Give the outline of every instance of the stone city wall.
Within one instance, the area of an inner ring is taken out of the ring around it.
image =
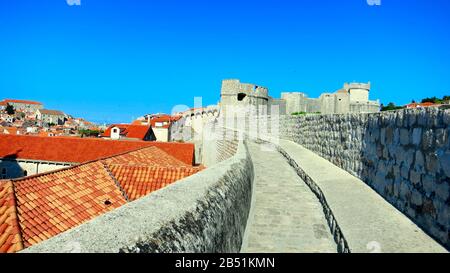
[[[281,138],[291,140],[316,153],[361,179],[431,235],[448,248],[450,247],[449,233],[450,229],[450,152],[449,136],[450,132],[450,110],[430,108],[426,109],[410,109],[398,111],[369,114],[321,115],[291,116],[281,117],[279,126]]]
[[[240,250],[250,208],[253,178],[253,165],[245,142],[240,141],[236,152],[234,156],[192,176],[179,181],[149,195],[96,218],[84,224],[22,251],[30,253],[53,252],[177,252],[236,253]]]

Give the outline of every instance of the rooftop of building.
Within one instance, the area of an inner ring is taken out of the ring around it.
[[[42,103],[34,101],[26,100],[10,99],[5,99],[4,102],[9,103],[19,103],[23,104],[38,105],[42,105]]]
[[[201,171],[204,167],[193,167],[171,156],[157,147],[146,147],[141,149],[59,170],[13,180],[0,180],[0,253],[11,252],[16,252],[50,238],[79,225],[96,217],[162,188],[176,181]]]
[[[141,141],[119,141],[94,138],[45,137],[41,136],[1,135],[0,135],[0,158],[19,159],[59,162],[78,163],[86,162],[127,152],[146,147],[157,147],[177,159],[191,166],[194,161],[194,145],[187,143],[169,143]]]
[[[127,138],[130,138],[143,140],[149,132],[150,129],[151,131],[151,127],[147,125],[125,124],[113,124],[108,127],[102,135],[102,137],[111,137],[111,133],[112,129],[116,127],[120,129],[120,135]]]
[[[426,102],[424,103],[411,103],[406,105],[407,108],[412,108],[429,107],[437,107],[441,105],[439,104],[438,104],[431,102]]]
[[[153,117],[150,121],[152,129],[153,128],[169,128],[172,121],[173,121],[173,117],[169,115],[163,115],[159,116]]]
[[[49,115],[56,115],[60,116],[65,115],[62,111],[57,110],[41,109],[38,111],[42,114]]]

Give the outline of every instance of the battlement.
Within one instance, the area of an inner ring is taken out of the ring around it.
[[[242,93],[247,95],[248,96],[268,98],[268,88],[249,83],[241,83],[239,79],[226,79],[228,80],[223,80],[222,83],[221,95],[236,95]]]
[[[348,91],[352,90],[353,89],[365,90],[370,91],[371,87],[371,83],[369,82],[367,83],[345,83],[344,85],[344,89]]]

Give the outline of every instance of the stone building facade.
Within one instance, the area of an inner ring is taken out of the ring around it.
[[[279,99],[275,99],[269,96],[269,92],[268,88],[260,86],[254,84],[242,83],[237,79],[231,79],[229,80],[223,80],[221,91],[221,99],[220,103],[221,113],[226,116],[232,112],[235,113],[240,113],[253,110],[257,112],[256,114],[274,114],[273,111],[277,111],[281,114],[285,114],[286,103],[285,100]]]
[[[255,111],[249,116],[265,114],[273,115],[275,111],[280,115],[291,114],[299,112],[311,113],[334,114],[357,113],[372,113],[380,111],[380,103],[378,100],[374,101],[369,100],[369,95],[371,83],[356,83],[344,84],[344,87],[334,93],[324,93],[317,99],[307,97],[306,93],[294,92],[283,92],[280,99],[270,98],[268,88],[253,84],[243,83],[236,79],[222,81],[220,108],[223,115],[227,117],[227,113],[240,114],[250,111]]]
[[[286,101],[286,113],[289,114],[301,112],[310,113],[334,114],[357,113],[372,113],[380,111],[380,103],[378,100],[374,101],[369,100],[369,96],[371,85],[370,83],[346,83],[343,88],[333,93],[324,93],[317,99],[307,97],[306,93],[294,92],[283,92],[281,95],[282,99]]]
[[[62,125],[64,124],[66,120],[66,116],[63,112],[56,110],[38,109],[36,112],[36,119],[41,122],[46,123],[52,123],[58,125]]]
[[[6,108],[6,104],[12,105],[16,111],[18,111],[26,113],[34,113],[39,109],[43,109],[43,105],[39,102],[23,100],[9,99],[5,99],[3,102]]]

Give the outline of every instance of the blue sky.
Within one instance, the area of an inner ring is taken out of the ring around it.
[[[43,102],[47,108],[60,110],[98,122],[128,122],[141,115],[154,112],[170,112],[174,105],[181,104],[192,106],[195,96],[202,96],[204,105],[215,104],[219,99],[221,79],[234,78],[268,87],[273,97],[279,97],[281,91],[302,91],[315,98],[325,91],[335,91],[348,81],[372,81],[371,99],[379,99],[385,103],[392,101],[402,104],[428,96],[450,95],[450,0],[381,0],[381,6],[369,6],[365,0],[300,0],[294,1],[272,0],[216,0],[212,1],[184,0],[81,0],[81,6],[69,6],[65,0],[15,0],[0,2],[0,98],[34,99]]]

